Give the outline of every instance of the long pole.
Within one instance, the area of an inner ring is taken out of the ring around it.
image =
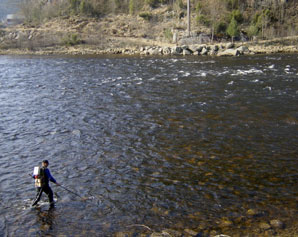
[[[187,34],[189,38],[190,34],[190,24],[191,26],[190,17],[190,0],[187,0]]]
[[[83,197],[76,193],[61,185],[58,185],[67,191],[83,199]]]

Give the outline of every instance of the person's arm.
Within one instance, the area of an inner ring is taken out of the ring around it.
[[[54,178],[51,174],[49,169],[46,169],[46,174],[49,180],[50,181],[57,184],[56,180]]]

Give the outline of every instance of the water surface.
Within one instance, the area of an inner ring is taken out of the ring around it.
[[[297,130],[298,66],[297,55],[274,55],[227,58],[195,57],[162,58],[110,57],[34,57],[0,56],[0,217],[0,235],[17,236],[29,236],[86,235],[105,236],[128,231],[139,233],[146,231],[160,231],[167,228],[179,230],[188,229],[206,233],[214,231],[227,234],[252,232],[260,222],[268,222],[273,219],[280,219],[290,227],[297,219],[297,176],[298,139]],[[58,197],[56,209],[48,211],[47,204],[31,209],[30,205],[35,195],[33,180],[27,175],[44,159],[49,159],[52,175],[61,183],[88,200],[84,200],[52,184],[52,188]],[[232,225],[222,226],[223,219],[231,221]],[[249,210],[255,210],[255,216],[248,216]]]

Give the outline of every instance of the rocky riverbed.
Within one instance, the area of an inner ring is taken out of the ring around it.
[[[199,237],[220,237],[243,236],[276,236],[285,237],[294,236],[297,232],[296,227],[287,228],[286,224],[282,221],[278,219],[274,219],[267,221],[262,220],[264,213],[254,209],[248,209],[246,215],[234,220],[227,218],[221,218],[218,222],[209,225],[202,222],[198,222],[198,227],[193,229],[186,229],[180,230],[181,228],[179,225],[174,228],[166,228],[157,232],[152,229],[148,226],[140,224],[138,224],[127,226],[126,231],[122,231],[115,233],[115,237],[139,236],[162,237],[180,237],[185,236],[190,237],[194,236]],[[242,222],[242,224],[241,230],[235,226]],[[245,230],[249,228],[249,232]]]

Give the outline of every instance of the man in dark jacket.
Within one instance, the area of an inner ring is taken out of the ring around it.
[[[47,195],[49,199],[50,207],[54,207],[53,191],[52,190],[49,185],[49,180],[57,185],[61,185],[58,183],[57,183],[53,176],[51,174],[49,169],[47,168],[49,164],[48,160],[44,160],[43,162],[42,160],[42,166],[40,169],[39,175],[34,175],[33,173],[33,178],[37,181],[38,185],[36,185],[37,190],[37,194],[35,200],[32,205],[33,206],[37,205],[37,204],[41,198],[43,192],[45,192]]]

